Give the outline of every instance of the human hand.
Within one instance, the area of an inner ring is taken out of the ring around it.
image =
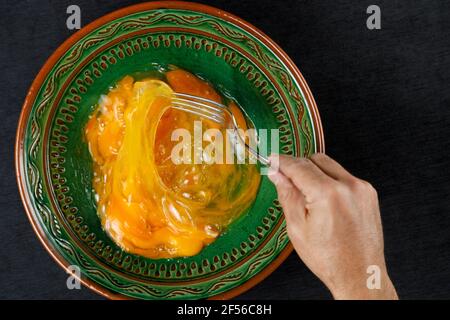
[[[271,161],[278,170],[269,171],[269,178],[276,186],[279,201],[284,210],[289,238],[299,256],[308,267],[330,290],[335,299],[398,299],[396,291],[388,275],[385,263],[383,238],[380,214],[376,190],[367,182],[353,176],[334,160],[324,154],[319,153],[308,158],[295,158],[287,156],[271,156]],[[374,265],[380,269],[381,289],[369,289],[366,283],[369,276],[367,268]]]

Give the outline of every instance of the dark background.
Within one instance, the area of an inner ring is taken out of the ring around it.
[[[238,15],[264,31],[290,55],[305,77],[316,99],[323,123],[327,152],[356,175],[371,182],[379,192],[384,230],[386,259],[391,277],[401,298],[450,298],[450,66],[450,1],[394,1],[315,0],[307,1],[228,1],[201,1]],[[86,288],[71,291],[66,288],[66,274],[49,256],[34,234],[23,209],[16,185],[13,156],[15,132],[21,107],[31,82],[49,56],[72,32],[66,29],[66,7],[72,3],[81,6],[83,26],[104,14],[139,1],[78,0],[30,1],[1,1],[0,8],[0,173],[0,298],[97,299],[102,298]],[[330,299],[328,291],[293,253],[284,264],[263,282],[239,297],[250,299]],[[382,29],[371,31],[366,28],[366,8],[371,4],[380,5],[382,14]]]

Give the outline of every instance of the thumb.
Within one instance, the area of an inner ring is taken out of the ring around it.
[[[297,221],[299,222],[304,220],[305,216],[305,199],[303,194],[295,186],[291,181],[291,180],[284,175],[279,171],[269,171],[268,177],[274,184],[277,190],[278,195],[278,199],[282,207],[288,224],[291,222]]]

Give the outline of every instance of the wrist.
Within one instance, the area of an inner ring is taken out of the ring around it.
[[[380,276],[380,286],[378,287],[372,288],[367,285],[367,278],[370,276],[366,274],[367,277],[361,277],[353,278],[353,281],[344,283],[338,286],[334,285],[329,287],[334,299],[339,300],[397,300],[398,298],[395,288],[392,283],[392,282],[385,270]]]

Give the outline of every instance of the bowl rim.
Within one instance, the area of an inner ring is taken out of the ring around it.
[[[178,1],[156,1],[142,3],[125,7],[117,10],[98,18],[73,34],[56,49],[46,61],[33,81],[25,98],[20,115],[16,134],[15,149],[15,168],[17,182],[21,199],[30,222],[34,231],[47,251],[52,257],[67,273],[72,274],[68,269],[69,263],[51,244],[40,225],[33,218],[33,211],[30,198],[27,192],[25,178],[23,172],[24,167],[23,146],[28,119],[35,99],[47,75],[59,59],[72,45],[95,29],[115,19],[142,11],[166,8],[171,9],[181,9],[200,12],[215,16],[232,23],[240,27],[253,35],[276,54],[287,67],[300,87],[305,96],[313,124],[317,152],[325,152],[324,135],[320,117],[315,100],[304,78],[292,60],[272,39],[250,23],[226,11],[207,5],[192,2]],[[290,241],[280,254],[263,270],[244,283],[230,290],[208,298],[211,299],[230,299],[243,293],[262,281],[272,273],[294,250]],[[112,291],[86,277],[79,277],[80,281],[84,286],[109,299],[132,299],[129,297]]]

